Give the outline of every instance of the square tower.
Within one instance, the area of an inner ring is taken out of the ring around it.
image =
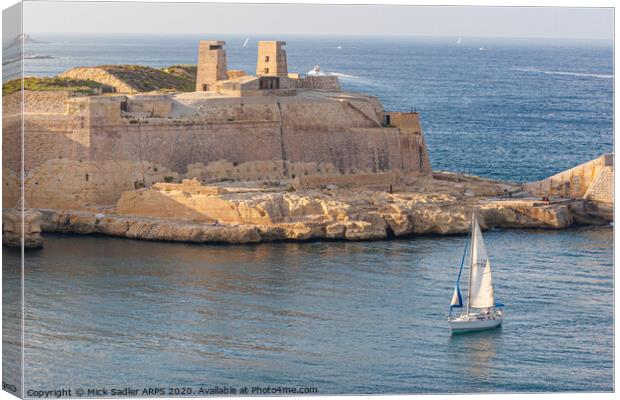
[[[200,41],[199,46],[199,52],[197,68],[196,85],[196,91],[206,91],[211,90],[214,83],[219,80],[227,80],[227,66],[226,53],[224,49],[225,41]]]
[[[288,76],[288,72],[285,46],[287,42],[281,41],[259,41],[258,46],[258,56],[256,74],[258,76],[284,77]]]

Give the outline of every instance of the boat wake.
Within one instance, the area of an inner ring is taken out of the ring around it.
[[[366,78],[354,75],[338,72],[327,72],[319,70],[318,71],[316,67],[306,73],[309,76],[337,76],[341,80],[345,82],[352,83],[367,85],[374,85],[376,84],[373,80]]]
[[[515,68],[515,70],[524,72],[528,72],[541,73],[549,75],[574,76],[577,77],[585,77],[605,79],[613,79],[614,75],[604,74],[586,73],[578,72],[562,71],[558,71],[542,70],[534,68]]]

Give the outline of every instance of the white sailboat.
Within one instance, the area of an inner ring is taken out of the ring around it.
[[[242,46],[244,48],[248,45],[249,39],[250,38],[246,38]]]
[[[459,283],[467,251],[467,243],[463,256],[450,308],[448,322],[452,333],[460,333],[490,329],[500,326],[503,321],[503,312],[499,303],[495,303],[492,280],[491,265],[486,250],[479,224],[476,217],[472,215],[470,262],[466,308],[464,313],[453,315],[453,308],[463,308],[463,303]]]

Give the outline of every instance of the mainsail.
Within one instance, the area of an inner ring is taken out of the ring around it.
[[[471,256],[470,288],[469,297],[469,306],[475,308],[483,308],[495,306],[492,281],[491,267],[483,240],[479,224],[474,216],[473,221]]]

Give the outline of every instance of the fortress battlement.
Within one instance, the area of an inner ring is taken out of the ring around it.
[[[315,89],[333,91],[340,91],[340,84],[337,76],[327,75],[321,75],[301,77],[296,72],[289,75],[285,47],[286,43],[282,41],[259,41],[256,72],[256,76],[247,75],[242,71],[227,69],[226,53],[224,49],[225,41],[201,41],[199,47],[199,57],[197,67],[196,91],[225,93],[230,95],[245,96],[294,94],[296,89]]]

